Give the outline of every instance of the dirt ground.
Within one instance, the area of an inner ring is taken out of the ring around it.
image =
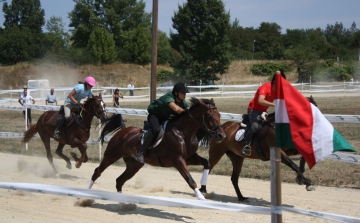
[[[127,210],[122,210],[117,203],[112,201],[96,200],[91,207],[82,207],[74,205],[80,199],[72,197],[10,190],[0,188],[0,222],[80,222],[117,222],[145,222],[149,223],[174,222],[257,222],[271,222],[271,215],[263,215],[215,210],[179,208],[138,204]],[[34,183],[85,188],[97,164],[89,163],[83,164],[80,169],[67,170],[64,161],[59,159],[53,160],[60,174],[60,178],[55,178],[46,158],[0,153],[0,182],[15,182]],[[307,192],[303,186],[292,184],[282,183],[282,202],[283,206],[331,213],[352,216],[360,218],[360,191],[355,189],[334,188],[317,186],[315,191]],[[196,199],[193,192],[175,169],[156,168],[146,165],[143,169],[123,186],[123,194],[159,196],[175,198]],[[266,207],[270,207],[270,182],[251,179],[240,178],[240,187],[244,196],[250,197],[247,205]],[[238,203],[234,190],[231,184],[230,177],[226,176],[210,175],[208,181],[208,192],[213,194],[210,200],[228,203]],[[115,192],[115,180],[125,168],[111,165],[94,184],[93,189]],[[323,219],[287,212],[283,212],[283,222],[331,222]],[[192,173],[193,178],[199,184],[201,177],[200,173]]]

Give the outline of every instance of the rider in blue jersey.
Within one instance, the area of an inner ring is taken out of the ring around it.
[[[71,109],[78,107],[76,106],[81,106],[80,100],[87,98],[92,98],[92,87],[96,86],[96,82],[94,78],[90,76],[89,76],[85,78],[84,83],[77,84],[68,95],[65,100],[64,106],[64,110],[65,116],[61,119],[60,119],[54,132],[54,138],[60,138],[60,130],[66,121],[70,116],[71,112]]]

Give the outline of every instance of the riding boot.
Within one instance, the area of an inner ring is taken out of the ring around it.
[[[144,163],[144,155],[146,152],[146,151],[151,144],[154,138],[154,136],[152,132],[151,131],[147,131],[149,132],[145,133],[145,138],[142,146],[139,151],[137,155],[137,159],[140,163]]]
[[[245,138],[244,147],[242,149],[241,154],[243,155],[250,156],[251,154],[251,148],[250,146],[253,134],[254,134],[254,132],[251,127],[246,134]]]
[[[60,133],[61,133],[60,131],[66,120],[66,119],[67,118],[63,117],[58,121],[57,126],[54,132],[54,137],[55,139],[59,139],[60,137]]]

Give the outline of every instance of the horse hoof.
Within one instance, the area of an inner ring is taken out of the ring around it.
[[[75,165],[76,168],[80,168],[81,164],[77,163]]]
[[[72,169],[72,167],[71,163],[67,163],[66,167],[69,169]]]
[[[306,186],[306,190],[309,191],[315,191],[316,190],[314,186],[310,185],[308,186]]]
[[[241,202],[249,202],[249,197],[242,197],[237,199],[240,201]]]

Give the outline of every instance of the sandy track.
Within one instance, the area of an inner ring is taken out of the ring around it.
[[[102,222],[145,222],[149,223],[176,222],[270,222],[270,215],[259,215],[243,213],[212,210],[174,208],[137,204],[135,209],[126,211],[120,210],[116,202],[99,200],[95,200],[94,204],[90,207],[81,207],[73,205],[80,199],[69,197],[0,189],[0,222]],[[24,156],[0,153],[0,182],[24,182],[67,186],[85,188],[97,164],[86,163],[79,169],[67,170],[63,160],[55,159],[55,163],[61,175],[60,179],[54,177],[46,158]],[[360,190],[346,189],[323,187],[317,187],[315,192],[307,192],[303,186],[282,183],[282,203],[286,206],[302,209],[319,211],[360,217]],[[173,169],[155,168],[146,165],[138,174],[124,185],[123,192],[127,194],[159,196],[191,199],[195,199],[193,192],[188,186],[178,172]],[[270,206],[270,182],[240,178],[240,185],[243,195],[251,198],[247,204],[266,207]],[[225,202],[238,203],[230,181],[230,177],[214,175],[210,175],[208,182],[208,192],[215,192],[211,200]],[[93,189],[109,191],[115,191],[115,180],[123,171],[123,167],[110,166],[94,184]],[[326,220],[302,215],[283,212],[283,222],[330,222]],[[199,182],[201,177],[200,173],[192,173],[195,180]]]

